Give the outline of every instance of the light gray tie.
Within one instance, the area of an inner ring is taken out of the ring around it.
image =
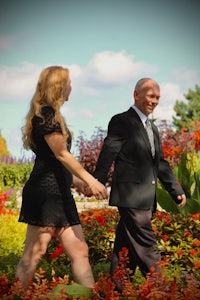
[[[145,120],[146,125],[146,129],[148,136],[151,147],[152,158],[153,157],[155,156],[155,152],[154,137],[153,132],[150,120],[147,118],[146,122]]]

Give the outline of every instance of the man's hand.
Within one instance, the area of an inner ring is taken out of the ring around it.
[[[178,195],[177,198],[177,203],[179,208],[181,208],[185,206],[186,202],[186,198],[185,194],[181,194],[183,195]]]
[[[85,194],[85,190],[87,187],[87,185],[83,182],[85,181],[83,181],[77,177],[78,176],[73,175],[73,184],[75,188],[79,194]]]

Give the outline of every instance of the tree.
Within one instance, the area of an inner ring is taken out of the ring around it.
[[[0,130],[0,158],[6,156],[10,156],[10,154],[7,148],[6,140],[2,137],[1,132]]]
[[[176,100],[176,103],[174,107],[174,110],[176,113],[177,118],[173,116],[173,123],[176,127],[178,132],[179,131],[180,131],[184,128],[188,131],[192,122],[196,121],[200,122],[200,86],[196,85],[195,87],[196,91],[194,91],[190,89],[189,90],[188,94],[184,95],[188,103],[181,101]]]

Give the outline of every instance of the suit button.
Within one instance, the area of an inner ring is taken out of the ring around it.
[[[153,186],[155,183],[154,179],[152,182]]]

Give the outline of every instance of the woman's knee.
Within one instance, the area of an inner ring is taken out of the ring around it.
[[[72,261],[74,260],[87,258],[88,259],[89,254],[89,250],[88,246],[86,242],[81,242],[79,246],[78,244],[78,248],[77,246],[75,250],[70,253],[68,253],[69,256]]]
[[[51,239],[51,235],[47,233],[44,233],[36,235],[34,232],[32,236],[33,237],[31,240],[31,236],[30,232],[26,239],[23,257],[24,261],[26,261],[30,260],[30,262],[36,261],[34,262],[38,263],[39,262],[46,252],[48,244]]]
[[[34,245],[30,243],[31,244],[26,244],[23,256],[23,259],[24,263],[29,264],[34,262],[37,263],[39,262],[46,252],[47,248],[47,246],[48,245],[38,242],[34,244]]]

